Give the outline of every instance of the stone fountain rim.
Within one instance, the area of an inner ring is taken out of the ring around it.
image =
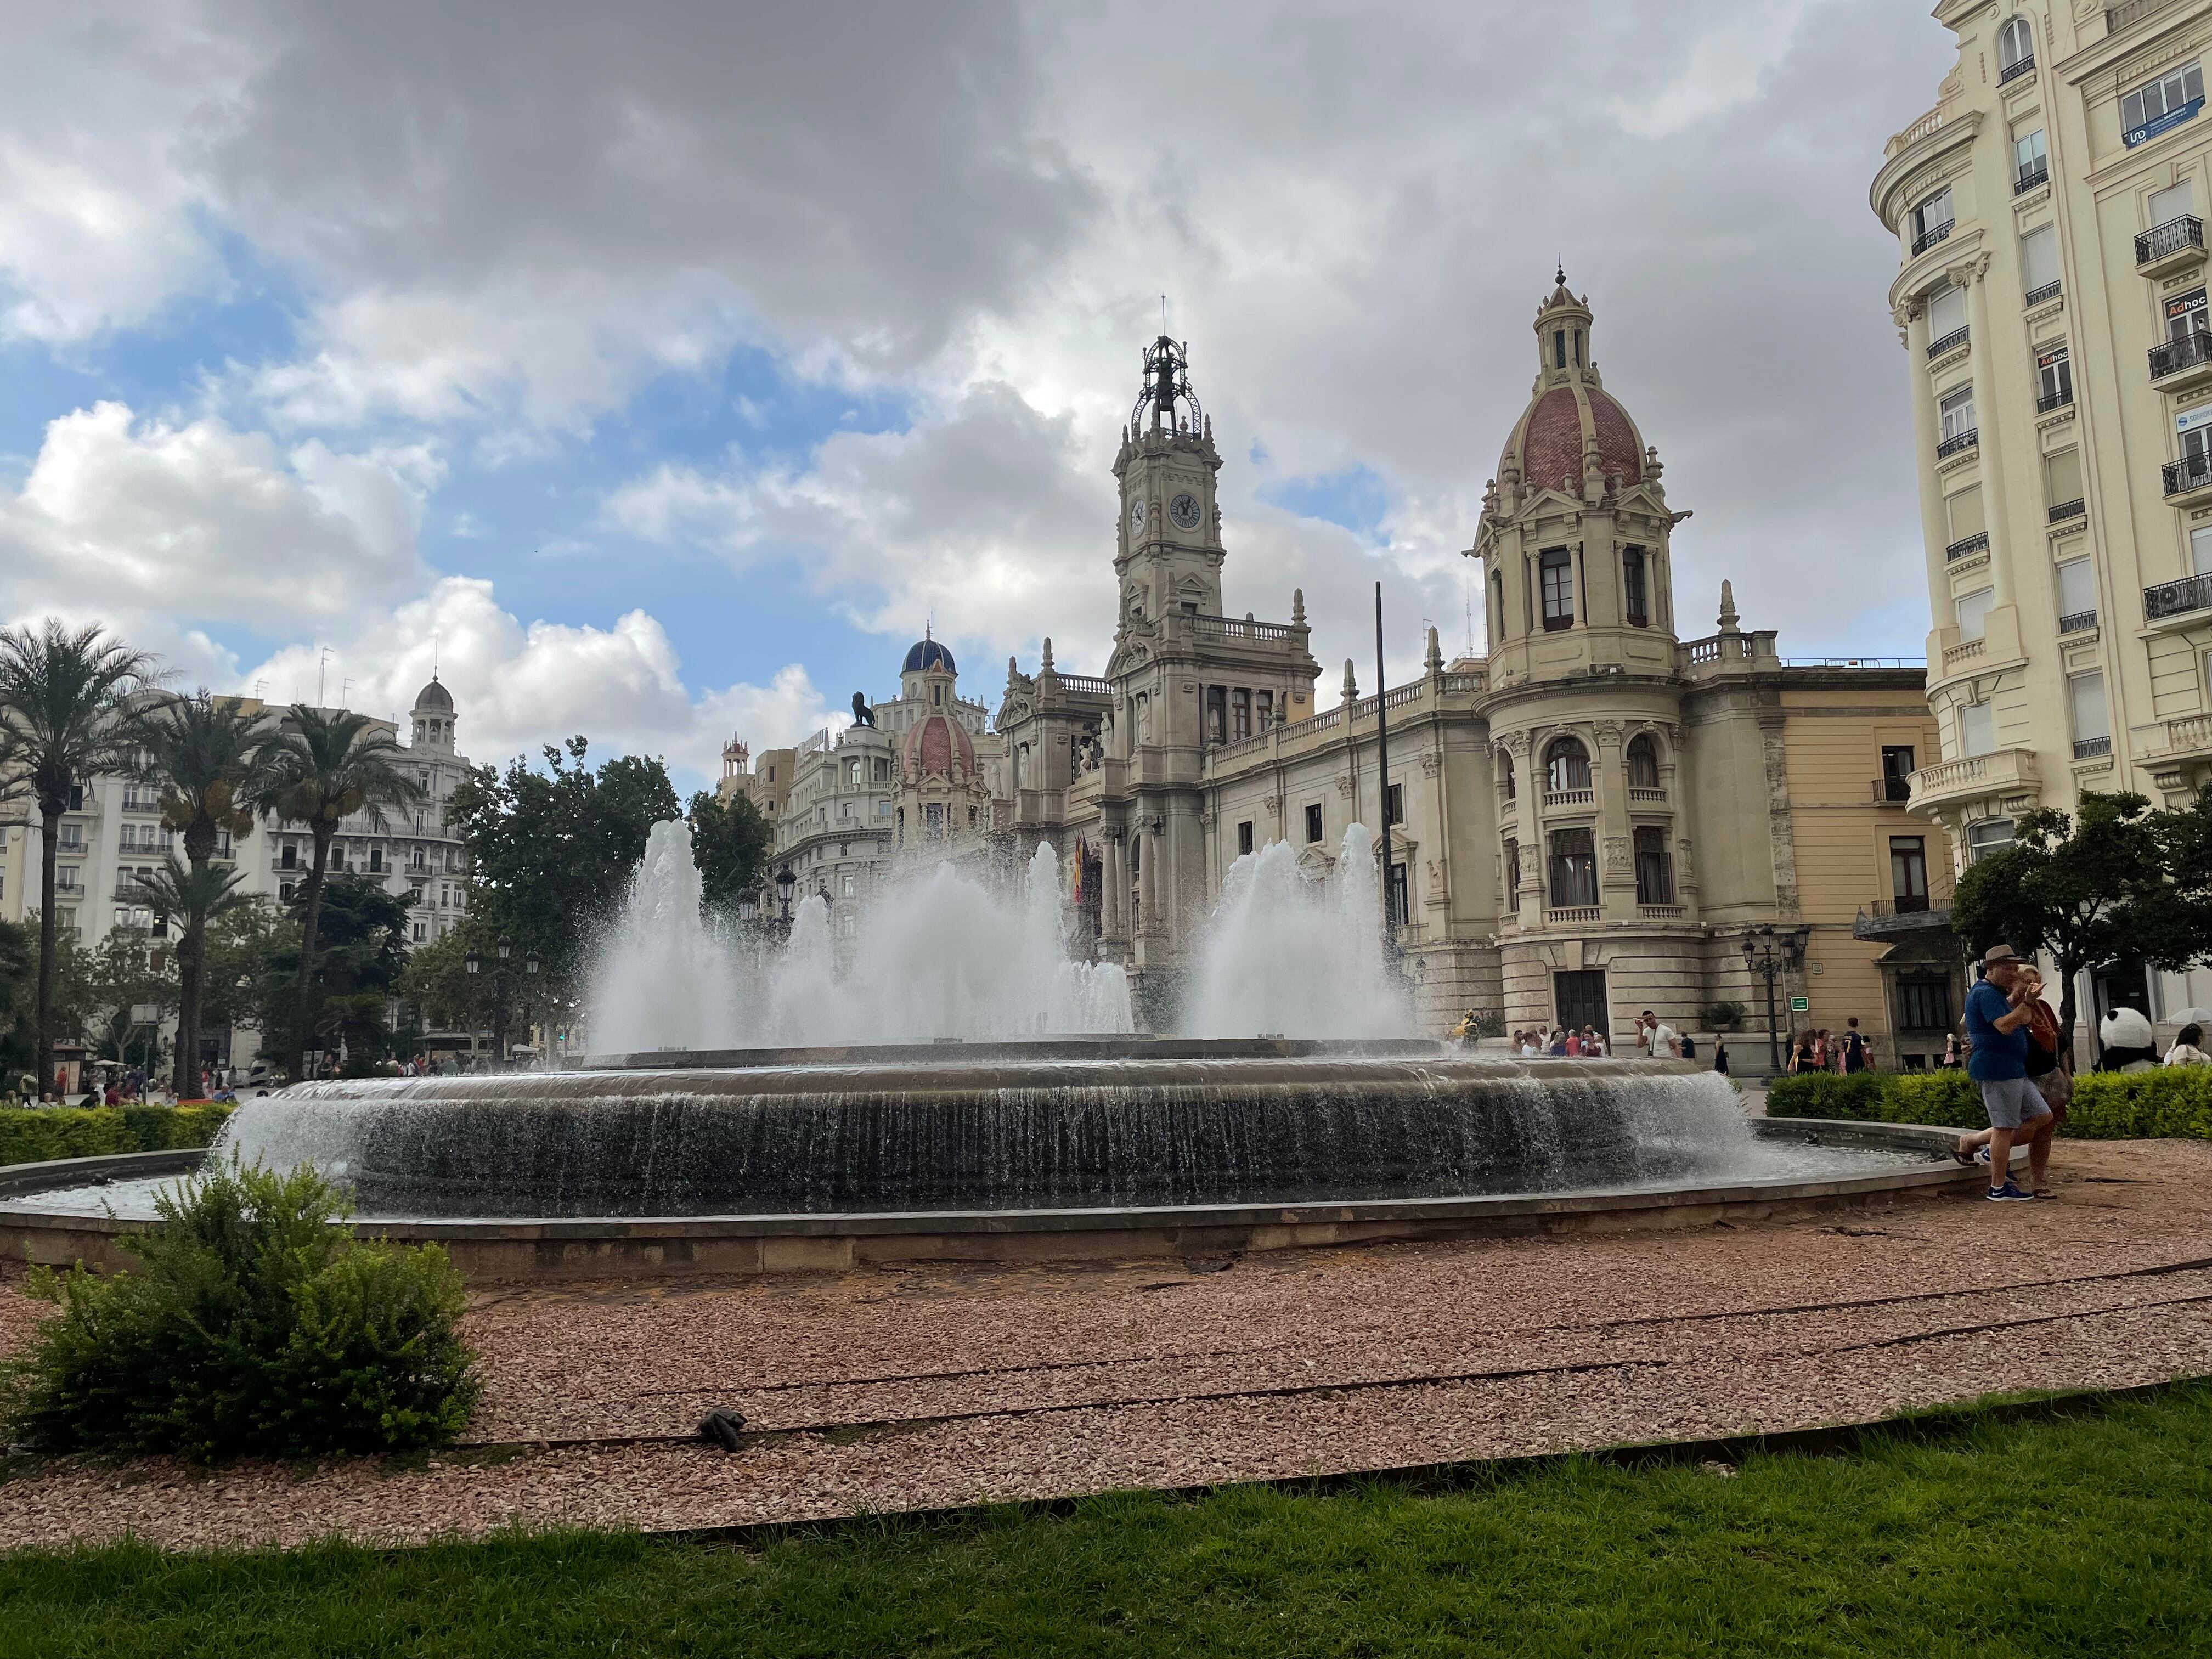
[[[1255,1230],[1471,1224],[1685,1210],[1763,1208],[1965,1186],[1984,1178],[1980,1168],[1961,1168],[1948,1158],[1958,1132],[1944,1127],[1764,1117],[1750,1121],[1760,1135],[1925,1155],[1923,1166],[1809,1181],[1778,1177],[1662,1189],[1591,1189],[1533,1194],[1002,1211],[945,1211],[361,1221],[356,1231],[397,1243],[691,1242],[722,1239],[836,1241],[905,1237],[1014,1240],[1030,1236],[1095,1233],[1170,1235]],[[0,1169],[0,1199],[19,1199],[106,1178],[128,1180],[189,1173],[203,1160],[205,1149],[182,1149],[22,1164]],[[112,1237],[145,1231],[155,1224],[144,1218],[75,1215],[25,1208],[0,1211],[0,1250],[14,1259],[54,1260],[37,1248],[40,1237]]]

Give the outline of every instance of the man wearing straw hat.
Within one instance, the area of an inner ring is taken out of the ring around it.
[[[2057,1119],[2027,1072],[2029,1025],[2033,1013],[2019,956],[2007,945],[1990,947],[1981,960],[1984,975],[1966,997],[1966,1024],[1970,1042],[1969,1075],[1978,1083],[1991,1129],[1989,1151],[1991,1184],[1986,1196],[1993,1201],[2015,1201],[2050,1196],[2045,1171]],[[2029,1145],[2032,1192],[2021,1190],[2009,1176],[2009,1158],[2014,1141],[2025,1136]]]

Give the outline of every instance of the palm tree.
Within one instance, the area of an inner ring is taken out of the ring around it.
[[[272,769],[268,750],[275,726],[264,714],[246,713],[235,699],[216,700],[204,687],[191,696],[167,698],[149,713],[143,738],[147,759],[142,775],[162,786],[162,825],[180,836],[186,860],[195,877],[208,870],[222,834],[244,838],[254,829],[255,816],[240,803],[252,796]],[[181,1001],[175,1047],[173,1087],[179,1099],[198,1095],[200,1000],[194,981],[188,979]],[[204,953],[204,915],[195,921],[185,911],[173,912],[187,932],[179,939],[179,963],[194,973]]]
[[[399,769],[407,754],[390,733],[374,729],[367,716],[349,712],[328,713],[295,703],[265,750],[268,764],[243,803],[252,810],[270,811],[283,822],[307,825],[313,839],[313,861],[302,896],[301,939],[298,1001],[289,1043],[289,1072],[295,1080],[304,1076],[306,1049],[315,1023],[311,1005],[318,925],[331,844],[347,816],[365,811],[372,826],[380,830],[385,825],[382,807],[410,805],[423,797],[423,790]]]
[[[179,928],[176,952],[180,979],[174,1091],[180,1101],[199,1096],[197,1038],[203,993],[206,929],[210,921],[249,901],[249,896],[235,890],[247,878],[245,870],[223,870],[204,860],[187,866],[169,853],[159,870],[136,878],[131,890],[137,902],[149,907],[159,919],[175,921]]]
[[[130,648],[94,623],[74,632],[51,618],[41,626],[0,629],[0,791],[27,793],[38,806],[42,830],[41,882],[37,1025],[40,1090],[59,1089],[53,1066],[53,1005],[57,937],[56,884],[59,820],[76,794],[98,775],[131,770],[141,738],[136,702],[157,679],[152,655]]]

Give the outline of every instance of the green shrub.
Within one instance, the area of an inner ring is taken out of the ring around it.
[[[343,1200],[310,1168],[286,1175],[233,1164],[163,1190],[157,1227],[128,1243],[143,1269],[115,1273],[34,1272],[31,1292],[56,1304],[22,1355],[0,1371],[0,1415],[16,1440],[43,1449],[169,1452],[202,1461],[249,1452],[278,1457],[392,1450],[448,1443],[468,1421],[479,1387],[458,1328],[465,1293],[442,1250],[360,1242],[342,1226]]]
[[[1706,1012],[1705,1018],[1712,1030],[1723,1032],[1738,1030],[1742,1027],[1747,1017],[1747,1010],[1744,1003],[1735,1001],[1720,1001],[1711,1006]]]
[[[2212,1067],[2180,1066],[2135,1073],[2096,1073],[2080,1076],[2062,1134],[2090,1139],[2191,1138],[2212,1139]]]
[[[1987,1127],[1978,1087],[1962,1069],[1901,1073],[1808,1074],[1776,1077],[1770,1085],[1766,1108],[1771,1115],[1927,1124],[1967,1128]],[[2079,1076],[2062,1135],[2085,1139],[2212,1138],[2212,1067],[2175,1067],[2136,1073],[2085,1073]]]
[[[225,1104],[209,1103],[172,1107],[136,1105],[125,1107],[0,1109],[0,1165],[83,1157],[204,1146],[212,1142],[232,1109]]]

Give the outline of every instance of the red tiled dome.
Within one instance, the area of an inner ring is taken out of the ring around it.
[[[977,766],[972,738],[957,723],[940,714],[931,714],[915,725],[906,735],[902,750],[908,772],[951,776],[956,755],[963,771],[972,774]]]
[[[1561,385],[1545,391],[1534,401],[1501,458],[1501,472],[1518,459],[1522,482],[1529,488],[1562,488],[1578,494],[1582,486],[1583,435],[1582,407],[1576,386]],[[1579,389],[1588,402],[1591,425],[1597,441],[1600,473],[1629,483],[1642,479],[1642,453],[1636,428],[1626,411],[1602,388],[1586,385]]]

